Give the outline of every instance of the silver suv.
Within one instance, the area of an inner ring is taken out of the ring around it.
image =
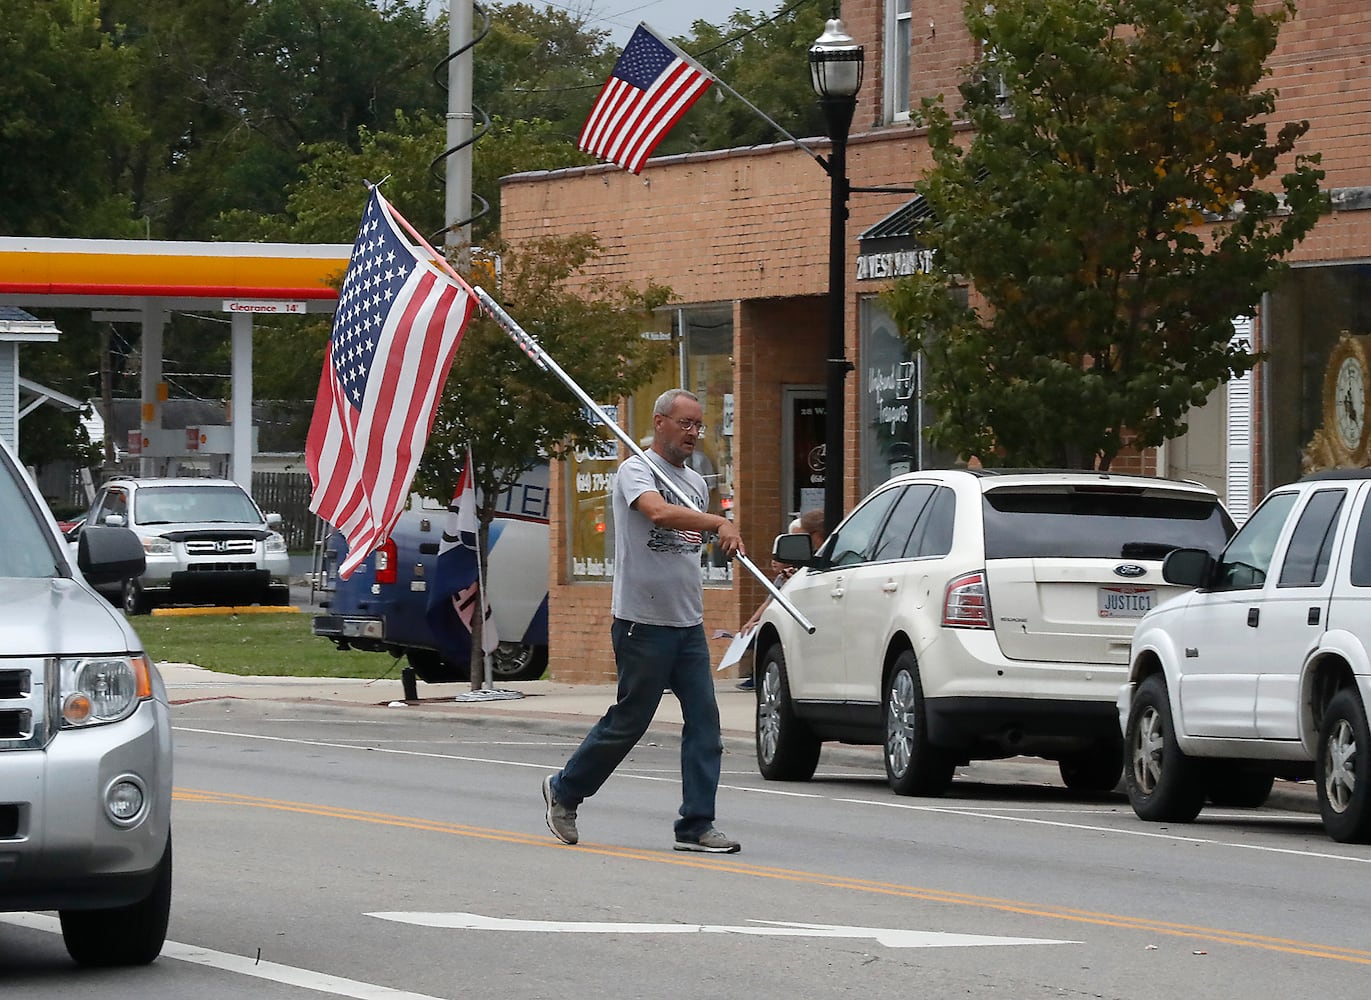
[[[1028,754],[1055,760],[1068,788],[1095,792],[1113,789],[1121,775],[1122,748],[1114,701],[1126,672],[1130,638],[1144,612],[1184,589],[1162,581],[1161,561],[1174,547],[1199,546],[1217,554],[1234,527],[1213,491],[1195,483],[1087,472],[983,472],[943,469],[902,475],[878,487],[837,528],[811,559],[806,535],[781,535],[776,543],[779,560],[806,567],[789,578],[783,592],[818,628],[811,636],[773,602],[758,625],[756,749],[760,772],[769,779],[806,780],[813,775],[823,741],[883,745],[887,780],[898,794],[939,794],[947,788],[958,762]]]
[[[263,514],[246,491],[235,481],[214,479],[168,478],[160,479],[118,479],[104,483],[91,508],[85,524],[128,527],[141,538],[146,554],[146,571],[139,577],[102,586],[101,590],[120,603],[129,615],[144,614],[157,604],[171,603],[284,605],[289,603],[289,555],[283,535],[275,529],[281,524],[280,514]]]
[[[5,524],[5,542],[0,547],[0,781],[0,911],[57,909],[67,949],[80,964],[112,966],[150,963],[161,951],[167,927],[172,886],[172,741],[167,695],[160,677],[124,617],[96,594],[90,583],[139,575],[145,562],[141,543],[127,528],[90,527],[80,536],[75,567],[53,519],[7,447],[0,441],[0,523]]]

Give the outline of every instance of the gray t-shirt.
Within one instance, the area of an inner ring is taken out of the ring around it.
[[[686,506],[680,498],[685,495],[698,510],[706,508],[708,492],[706,481],[692,469],[676,467],[651,452],[648,459],[633,455],[620,465],[613,489],[613,510],[615,530],[615,562],[611,611],[615,618],[655,625],[682,627],[698,625],[703,622],[703,599],[700,561],[703,533],[655,527],[649,518],[630,506],[645,492],[658,491],[668,503]]]

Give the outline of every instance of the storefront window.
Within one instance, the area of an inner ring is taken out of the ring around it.
[[[667,309],[659,313],[657,329],[643,335],[671,339],[672,355],[653,380],[626,402],[623,426],[644,451],[652,446],[652,410],[658,396],[669,388],[684,387],[698,395],[703,406],[706,429],[698,440],[691,466],[703,476],[709,489],[709,511],[731,517],[733,490],[733,313],[731,304]],[[594,454],[578,454],[567,464],[572,508],[567,512],[571,525],[571,577],[577,581],[607,580],[613,577],[613,518],[610,492],[621,453],[616,441],[606,432],[606,448]],[[711,544],[701,551],[701,574],[706,583],[729,584],[732,579],[732,563]]]
[[[1263,377],[1270,394],[1267,431],[1269,436],[1269,488],[1293,481],[1305,473],[1331,468],[1362,468],[1371,466],[1371,429],[1367,403],[1371,403],[1371,263],[1293,268],[1268,298],[1264,310],[1265,346],[1270,358]]]
[[[922,433],[933,415],[922,401],[922,358],[912,352],[900,336],[894,323],[875,296],[861,300],[861,363],[860,367],[862,484],[864,494],[895,475],[921,469],[951,467],[955,456],[932,447]]]

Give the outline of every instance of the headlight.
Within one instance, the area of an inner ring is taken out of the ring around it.
[[[152,696],[150,661],[142,655],[130,657],[89,657],[59,660],[62,725],[68,728],[89,726],[119,721],[131,715],[141,700]]]
[[[172,542],[167,538],[160,536],[142,539],[143,545],[147,554],[170,554],[173,550]]]
[[[265,551],[269,553],[286,553],[288,549],[283,535],[277,532],[271,532],[266,539],[265,547]]]

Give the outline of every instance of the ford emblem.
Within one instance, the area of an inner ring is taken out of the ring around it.
[[[1120,564],[1114,568],[1113,572],[1120,577],[1129,578],[1135,578],[1145,575],[1147,571],[1145,567],[1137,564]]]

